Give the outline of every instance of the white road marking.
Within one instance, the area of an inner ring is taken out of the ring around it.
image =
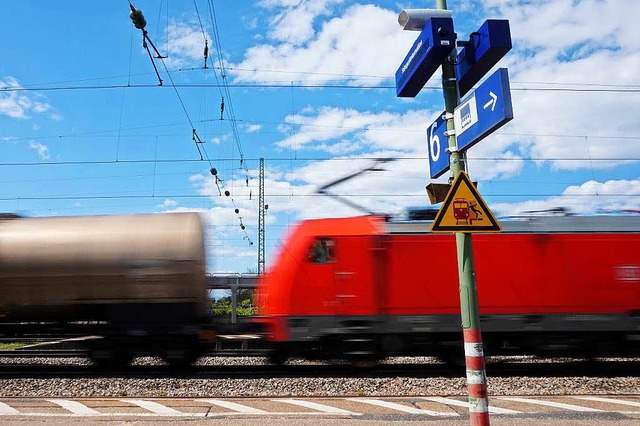
[[[602,410],[586,407],[575,405],[543,400],[535,399],[512,397],[501,397],[498,399],[532,404],[545,406],[580,412],[602,412]]]
[[[269,413],[263,410],[251,407],[233,402],[223,400],[215,399],[195,399],[195,401],[202,402],[218,406],[237,412],[248,414],[266,414]]]
[[[457,406],[462,407],[469,408],[469,403],[466,401],[462,401],[441,397],[422,397],[421,399],[427,400],[447,405]],[[521,414],[521,412],[519,411],[502,408],[496,407],[489,405],[488,409],[489,413],[500,414]]]
[[[326,405],[313,402],[294,399],[272,399],[272,401],[277,402],[281,402],[308,408],[330,414],[351,415],[361,415],[361,413],[357,413]]]
[[[271,400],[315,410],[314,412],[290,412],[279,413],[267,411],[223,399],[193,399],[197,401],[207,403],[225,408],[232,412],[206,414],[182,412],[153,401],[142,399],[120,399],[120,401],[137,406],[149,412],[142,413],[102,413],[91,408],[80,402],[66,399],[40,399],[57,405],[70,412],[62,414],[22,412],[0,401],[0,416],[16,415],[32,417],[63,416],[93,416],[116,417],[125,416],[138,417],[159,416],[221,417],[231,415],[273,415],[320,416],[326,414],[352,416],[361,416],[361,412],[354,412],[311,401],[289,398]],[[343,398],[342,401],[353,401],[398,411],[410,414],[419,414],[433,416],[458,416],[458,414],[421,409],[375,398]],[[583,412],[612,412],[630,414],[639,414],[640,410],[629,412],[597,409],[576,405],[538,399],[515,397],[496,397],[496,400],[503,400],[552,407],[564,410]],[[573,396],[569,398],[580,400],[614,404],[633,407],[640,407],[640,402],[618,399],[611,397],[583,396]],[[421,397],[416,399],[426,400],[451,406],[469,407],[469,403],[452,398],[434,397]],[[489,411],[495,414],[519,414],[522,412],[507,409],[489,406]]]
[[[4,403],[0,402],[0,415],[17,415],[21,414],[19,411],[8,405]]]
[[[640,407],[640,402],[630,401],[612,398],[596,397],[574,397],[572,398],[583,400],[587,400],[591,401],[608,403],[624,405],[636,407]]]
[[[438,412],[424,409],[421,409],[404,405],[386,401],[377,399],[353,398],[348,398],[348,400],[353,401],[360,402],[372,405],[391,409],[411,414],[420,414],[434,416],[459,416],[459,414],[455,413]]]
[[[70,400],[60,399],[47,399],[47,401],[55,404],[67,410],[76,415],[87,416],[100,415],[101,413],[79,402]]]
[[[156,414],[163,415],[180,416],[189,415],[189,413],[184,413],[174,409],[153,401],[132,399],[123,399],[119,401],[136,405],[142,408],[152,412]]]

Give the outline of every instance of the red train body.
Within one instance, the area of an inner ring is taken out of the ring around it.
[[[447,358],[455,355],[461,334],[457,260],[454,236],[427,233],[427,223],[386,223],[382,217],[363,217],[304,221],[292,231],[268,273],[259,281],[257,296],[259,310],[270,340],[277,344],[282,355],[357,357],[378,357],[396,354],[426,354]],[[640,324],[640,217],[547,217],[503,223],[504,233],[473,236],[476,277],[484,338],[487,354],[510,353],[555,354],[560,351],[588,355],[629,352],[639,356]]]

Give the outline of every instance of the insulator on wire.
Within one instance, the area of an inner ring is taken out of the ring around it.
[[[204,56],[204,69],[207,69],[207,62],[209,49],[208,47],[208,43],[207,39],[205,39]]]
[[[133,23],[135,28],[142,30],[146,27],[147,22],[143,15],[142,11],[139,9],[134,8],[130,3],[131,12],[130,13],[130,19],[131,19]]]

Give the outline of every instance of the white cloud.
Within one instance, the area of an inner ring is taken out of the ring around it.
[[[169,199],[165,199],[163,203],[159,205],[157,207],[164,208],[174,207],[178,205],[178,202],[175,200]]]
[[[371,84],[371,75],[391,78],[415,38],[415,34],[400,31],[397,22],[397,13],[372,5],[363,5],[357,4],[348,8],[343,15],[324,22],[318,32],[310,35],[302,46],[290,41],[277,44],[261,44],[248,49],[242,62],[233,67],[252,72],[233,71],[236,81],[254,82],[273,81],[283,78],[281,73],[270,73],[266,70],[287,71],[287,81],[302,82],[323,82],[344,80],[346,75],[357,75],[353,84]]]
[[[12,91],[14,92],[0,92],[0,115],[5,115],[12,118],[19,119],[26,119],[30,118],[29,112],[38,113],[43,113],[51,110],[51,106],[46,102],[41,101],[42,96],[28,92]],[[11,88],[22,88],[18,80],[12,77],[7,77],[3,80],[0,80],[0,89]],[[55,115],[52,117],[55,119]]]
[[[262,126],[258,124],[255,124],[251,125],[247,125],[245,129],[246,132],[249,133],[255,133],[259,132],[262,128]]]
[[[305,42],[314,36],[313,22],[319,15],[324,15],[330,12],[332,6],[343,3],[344,0],[264,0],[259,3],[260,6],[275,9],[284,9],[271,19],[269,36],[273,39],[293,44],[300,44]]]
[[[635,35],[635,17],[640,15],[640,3],[616,0],[586,0],[582,1],[562,0],[532,2],[527,0],[502,1],[494,0],[482,0],[483,6],[492,8],[491,16],[509,18],[514,48],[499,65],[509,67],[515,119],[499,132],[524,135],[509,137],[507,143],[497,140],[503,151],[488,149],[485,140],[469,151],[471,158],[481,156],[507,157],[512,154],[536,159],[539,167],[549,166],[553,170],[611,169],[619,165],[619,161],[607,161],[603,159],[640,158],[640,146],[635,139],[622,139],[640,135],[640,105],[635,99],[637,93],[623,94],[605,90],[597,92],[579,91],[574,89],[616,89],[609,86],[637,85],[637,71],[640,67],[640,43]],[[492,144],[496,139],[495,135],[490,138]]]
[[[204,66],[204,51],[205,43],[203,33],[197,22],[184,22],[172,21],[168,27],[168,46],[166,36],[161,44],[156,46],[161,50],[161,54],[167,54],[162,50],[161,46],[167,46],[168,52],[168,58],[164,59],[165,63],[170,67],[180,67],[188,65],[197,65]],[[208,54],[209,58],[215,58],[216,52],[215,48],[212,42],[212,37],[205,31],[206,38],[208,41]]]
[[[29,146],[29,148],[35,150],[38,154],[41,160],[49,160],[50,158],[49,150],[48,146],[45,145],[38,142],[32,141],[30,141]]]
[[[635,1],[621,0],[549,0],[532,2],[528,0],[505,1],[497,0],[484,0],[485,5],[491,7],[502,16],[509,19],[514,40],[520,48],[537,48],[550,49],[557,53],[580,47],[587,43],[600,47],[638,51],[640,46],[635,35],[635,24],[640,12],[640,3]]]
[[[438,113],[434,111],[422,110],[410,110],[405,113],[361,111],[350,108],[322,107],[316,110],[307,107],[303,113],[287,116],[284,121],[289,127],[280,129],[290,135],[275,144],[282,149],[299,150],[303,149],[324,151],[333,155],[354,155],[358,153],[372,157],[424,157],[423,163],[427,164],[426,124],[434,119]],[[510,177],[518,173],[524,165],[522,157],[515,148],[512,136],[493,136],[470,151],[470,158],[482,158],[486,160],[474,164],[475,177],[481,179],[490,179]],[[496,160],[486,161],[488,157]],[[508,157],[508,161],[500,160]]]
[[[424,139],[420,129],[425,127],[426,118],[434,113],[426,111],[410,111],[405,114],[386,112],[359,111],[351,108],[330,107],[326,106],[317,110],[307,109],[302,113],[285,117],[285,122],[292,127],[288,130],[294,134],[276,143],[279,148],[307,149],[318,149],[338,154],[342,152],[335,147],[342,145],[349,147],[349,151],[355,147],[362,149],[393,149],[414,152],[417,146],[422,146]]]
[[[497,203],[491,207],[502,216],[516,216],[533,211],[542,211],[561,207],[574,214],[590,215],[605,212],[622,212],[626,210],[640,211],[640,179],[634,180],[614,180],[599,182],[592,180],[579,185],[568,186],[560,195],[538,200],[532,200],[514,203]]]

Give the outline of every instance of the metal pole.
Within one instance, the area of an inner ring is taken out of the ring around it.
[[[237,322],[237,304],[238,282],[238,278],[236,278],[236,284],[234,285],[230,285],[231,293],[232,291],[231,298],[232,311],[231,320],[231,324],[236,324]]]
[[[258,275],[262,275],[264,273],[265,265],[265,213],[264,190],[264,158],[260,158],[259,167],[259,207],[258,230]]]
[[[485,367],[475,279],[475,270],[473,261],[472,240],[472,234],[457,232],[456,236],[461,312],[465,357],[470,418],[471,425],[478,426],[488,426],[490,422],[489,417]],[[454,64],[456,57],[455,48],[449,59],[442,64],[443,75],[442,82],[445,101],[445,110],[447,126],[448,144],[450,151],[450,168],[453,180],[459,171],[465,171],[465,164],[463,155],[457,151],[457,141],[455,133],[453,116],[454,110],[459,102],[459,93]],[[436,0],[437,9],[447,9],[447,0]]]

